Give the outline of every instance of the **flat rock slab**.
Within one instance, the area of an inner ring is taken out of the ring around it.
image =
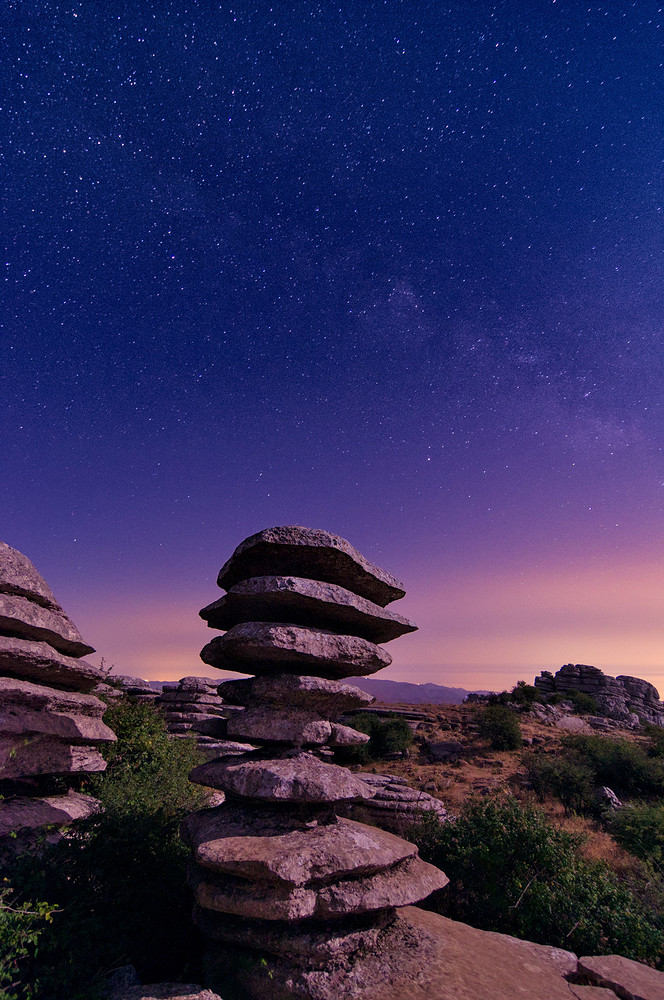
[[[103,681],[103,675],[100,669],[83,660],[62,654],[46,642],[7,636],[0,636],[0,676],[8,676],[76,691],[89,692],[98,684]]]
[[[219,686],[219,694],[230,703],[244,706],[257,702],[290,708],[303,708],[318,712],[326,718],[334,718],[351,709],[365,707],[373,703],[375,698],[355,686],[320,677],[292,674],[275,674],[222,682]]]
[[[189,776],[191,781],[209,787],[219,789],[231,796],[254,801],[275,801],[299,803],[323,803],[349,800],[358,801],[373,797],[374,791],[365,783],[359,780],[346,768],[325,763],[311,754],[301,753],[278,759],[256,760],[251,759],[227,761],[221,758],[207,762],[193,769]]]
[[[341,586],[383,607],[406,594],[401,581],[367,561],[347,540],[323,530],[293,525],[266,529],[251,536],[242,542],[221,569],[218,578],[218,585],[227,590],[246,578],[270,575],[293,576],[319,580]]]
[[[51,825],[67,825],[75,821],[86,819],[102,810],[98,800],[84,794],[71,791],[66,795],[39,798],[17,797],[0,799],[0,836],[7,836],[20,829],[35,829]]]
[[[43,607],[61,610],[50,588],[44,579],[37,571],[31,561],[23,554],[4,542],[0,542],[0,593],[26,597]]]
[[[101,718],[108,707],[104,702],[92,695],[70,691],[64,691],[31,682],[8,677],[0,677],[0,705],[4,711],[10,708],[39,712],[85,715],[94,718]]]
[[[321,718],[318,713],[299,708],[295,708],[288,712],[280,711],[270,706],[256,705],[234,715],[227,720],[227,736],[263,743],[275,742],[298,746],[307,745],[321,745],[329,742],[332,732],[332,726],[330,722]]]
[[[0,632],[8,636],[48,643],[60,652],[68,656],[81,657],[95,651],[94,648],[84,643],[80,634],[66,614],[59,608],[45,607],[25,597],[0,593]]]
[[[59,713],[40,711],[32,711],[7,705],[0,701],[0,736],[9,734],[29,737],[35,734],[49,735],[71,743],[101,743],[114,742],[117,738],[114,732],[98,718],[70,713]]]
[[[224,822],[223,807],[206,828],[199,828],[194,839],[195,860],[200,867],[262,883],[283,883],[293,886],[321,885],[332,880],[373,875],[418,854],[415,846],[382,830],[344,819],[328,824],[314,825],[269,836],[246,835],[234,825]]]
[[[393,660],[385,650],[361,638],[335,634],[316,629],[265,622],[250,622],[235,626],[224,635],[214,639],[204,647],[200,654],[203,661],[217,668],[255,674],[293,673],[319,676],[332,679],[371,674],[389,665]]]
[[[592,979],[596,985],[610,988],[624,1000],[664,1000],[664,974],[640,963],[617,955],[583,957],[578,960],[578,971]]]
[[[569,987],[571,995],[574,1000],[615,1000],[617,994],[611,989],[587,985],[581,985],[570,983]]]
[[[311,918],[323,919],[365,913],[386,908],[403,906],[423,899],[447,884],[448,878],[436,868],[414,856],[372,876],[344,879],[319,888],[293,887],[283,883],[251,883],[239,878],[214,875],[194,865],[190,867],[188,879],[198,905],[203,908],[229,914],[266,920],[299,920]]]
[[[318,628],[342,634],[356,635],[376,643],[386,642],[418,629],[414,623],[338,585],[293,576],[263,576],[245,580],[233,586],[225,596],[201,610],[200,615],[212,629],[227,630],[240,623],[252,621],[270,621]]]
[[[71,745],[54,737],[38,735],[30,738],[23,736],[6,736],[0,733],[0,780],[7,780],[39,775],[65,775],[73,773],[85,773],[100,772],[106,769],[106,761],[98,751],[87,745]]]

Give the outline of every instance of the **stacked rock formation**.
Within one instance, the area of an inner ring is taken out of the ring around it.
[[[362,772],[355,775],[371,787],[374,791],[374,797],[358,803],[350,802],[345,804],[338,810],[339,814],[374,825],[401,835],[422,821],[425,816],[433,814],[442,822],[447,821],[450,817],[441,800],[423,791],[415,789],[404,779],[390,775],[382,775]]]
[[[258,749],[241,757],[219,757],[193,770],[191,780],[225,792],[225,804],[193,814],[184,824],[183,835],[194,855],[189,878],[196,898],[194,919],[209,941],[208,955],[233,966],[248,996],[327,998],[332,980],[337,998],[353,996],[360,953],[383,946],[399,907],[421,900],[447,883],[444,873],[420,860],[415,847],[388,832],[336,815],[347,803],[373,800],[376,788],[326,759],[330,747],[366,741],[367,736],[333,721],[343,713],[374,700],[356,687],[343,683],[344,677],[368,675],[390,664],[391,658],[378,644],[415,629],[414,624],[384,608],[405,593],[397,580],[366,561],[347,541],[324,531],[292,526],[264,530],[243,542],[219,573],[218,584],[229,592],[200,613],[210,626],[227,632],[206,645],[200,656],[209,665],[255,676],[223,682],[218,689],[225,700],[246,708],[227,720],[227,735],[257,744]],[[246,949],[251,961],[237,962],[237,948]]]
[[[220,721],[237,710],[237,706],[226,706],[217,691],[218,682],[206,677],[188,676],[181,679],[176,685],[165,684],[156,704],[163,712],[169,734],[175,738],[188,738],[195,737],[199,747],[207,752],[226,753],[238,753],[253,749],[252,746],[222,739],[221,737],[225,730],[225,722]],[[209,735],[210,731],[216,735]]]
[[[569,663],[554,674],[544,670],[535,680],[535,685],[544,695],[556,692],[567,693],[574,689],[594,697],[600,711],[609,718],[623,723],[637,725],[641,722],[648,722],[664,726],[664,706],[660,701],[657,689],[651,684],[641,679],[625,675],[614,677],[608,676],[595,666]]]
[[[108,679],[115,687],[119,689],[126,698],[133,703],[140,702],[154,703],[159,696],[159,692],[151,688],[149,681],[129,675],[111,675]]]
[[[31,832],[45,826],[60,826],[89,815],[98,809],[98,803],[90,797],[71,790],[68,795],[48,795],[49,776],[74,776],[104,770],[106,765],[98,746],[116,739],[114,734],[101,720],[107,705],[89,693],[103,678],[100,670],[79,658],[95,650],[85,642],[29,559],[0,541],[0,838],[10,838],[22,845]]]

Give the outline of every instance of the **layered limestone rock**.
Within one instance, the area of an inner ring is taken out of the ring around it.
[[[601,712],[609,718],[628,725],[648,722],[664,726],[664,705],[660,702],[657,688],[641,679],[625,675],[611,677],[595,666],[569,663],[563,666],[555,675],[548,671],[543,671],[535,680],[535,686],[544,694],[559,692],[565,694],[575,689],[589,695],[595,700]]]
[[[224,739],[226,735],[226,717],[236,708],[227,706],[217,690],[218,682],[206,677],[188,676],[180,679],[179,683],[165,685],[155,703],[163,713],[168,732],[174,738],[195,738],[199,748],[210,754],[240,752],[253,749],[252,745],[247,745]]]
[[[252,676],[221,682],[219,692],[225,702],[241,709],[226,719],[206,719],[205,733],[248,742],[256,749],[239,756],[220,756],[193,769],[191,780],[224,793],[224,804],[194,814],[183,824],[183,837],[192,851],[189,879],[195,898],[194,918],[207,940],[210,963],[232,958],[239,977],[261,957],[279,971],[278,996],[301,996],[294,984],[306,971],[334,965],[338,973],[335,998],[353,997],[351,972],[368,948],[377,948],[396,920],[397,909],[421,900],[447,883],[446,875],[420,859],[414,846],[389,832],[348,817],[347,810],[391,801],[388,811],[408,811],[412,804],[404,788],[397,793],[331,762],[332,748],[366,742],[368,736],[336,721],[343,714],[371,705],[373,698],[343,679],[373,673],[392,661],[379,644],[415,629],[413,623],[385,608],[405,592],[398,580],[371,564],[345,540],[324,531],[292,526],[261,531],[241,544],[219,573],[219,584],[229,592],[200,612],[211,627],[227,631],[206,645],[200,656],[209,665]],[[237,963],[237,948],[247,950],[250,963]],[[255,996],[250,978],[242,982],[248,996]]]
[[[87,645],[29,559],[5,543],[0,543],[0,849],[5,850],[13,844],[23,848],[33,833],[45,827],[56,829],[93,814],[99,808],[95,799],[72,790],[66,795],[48,795],[48,779],[52,776],[71,778],[73,783],[80,774],[103,771],[106,765],[99,747],[116,739],[114,733],[101,721],[107,705],[90,693],[103,679],[102,671],[79,658],[94,650]]]

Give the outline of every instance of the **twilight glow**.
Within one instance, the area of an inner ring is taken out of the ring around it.
[[[664,691],[664,571],[662,564],[664,313],[662,162],[662,13],[657,5],[526,1],[522,4],[338,3],[223,4],[206,11],[169,0],[113,7],[50,1],[3,11],[10,82],[5,109],[5,279],[0,331],[3,433],[0,439],[0,537],[32,558],[84,635],[117,671],[162,680],[205,671],[197,654],[210,634],[196,612],[216,597],[215,573],[241,539],[269,525],[299,523],[336,532],[405,582],[408,596],[394,608],[416,620],[421,631],[389,645],[395,661],[384,676],[473,688],[499,688],[573,660],[644,677]]]

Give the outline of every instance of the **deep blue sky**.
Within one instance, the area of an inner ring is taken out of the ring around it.
[[[215,596],[215,572],[243,536],[274,523],[304,523],[337,531],[407,582],[413,617],[421,610],[423,631],[394,653],[415,679],[465,684],[459,663],[509,671],[582,659],[609,667],[653,669],[664,646],[661,606],[637,622],[644,578],[652,581],[662,543],[663,425],[664,12],[656,3],[503,2],[217,3],[5,3],[2,14],[2,163],[5,247],[0,374],[3,404],[0,494],[1,536],[32,557],[100,653],[128,673],[190,673],[206,634],[195,612]],[[633,596],[620,617],[624,651],[607,665],[607,638],[593,604],[570,642],[570,596],[593,568],[584,595],[616,577]],[[546,606],[541,652],[531,631],[541,572],[560,581]],[[515,587],[514,640],[499,652],[500,594]],[[468,634],[447,645],[449,594],[462,594]],[[176,619],[181,624],[170,640],[154,633]],[[627,638],[647,634],[647,654]]]

